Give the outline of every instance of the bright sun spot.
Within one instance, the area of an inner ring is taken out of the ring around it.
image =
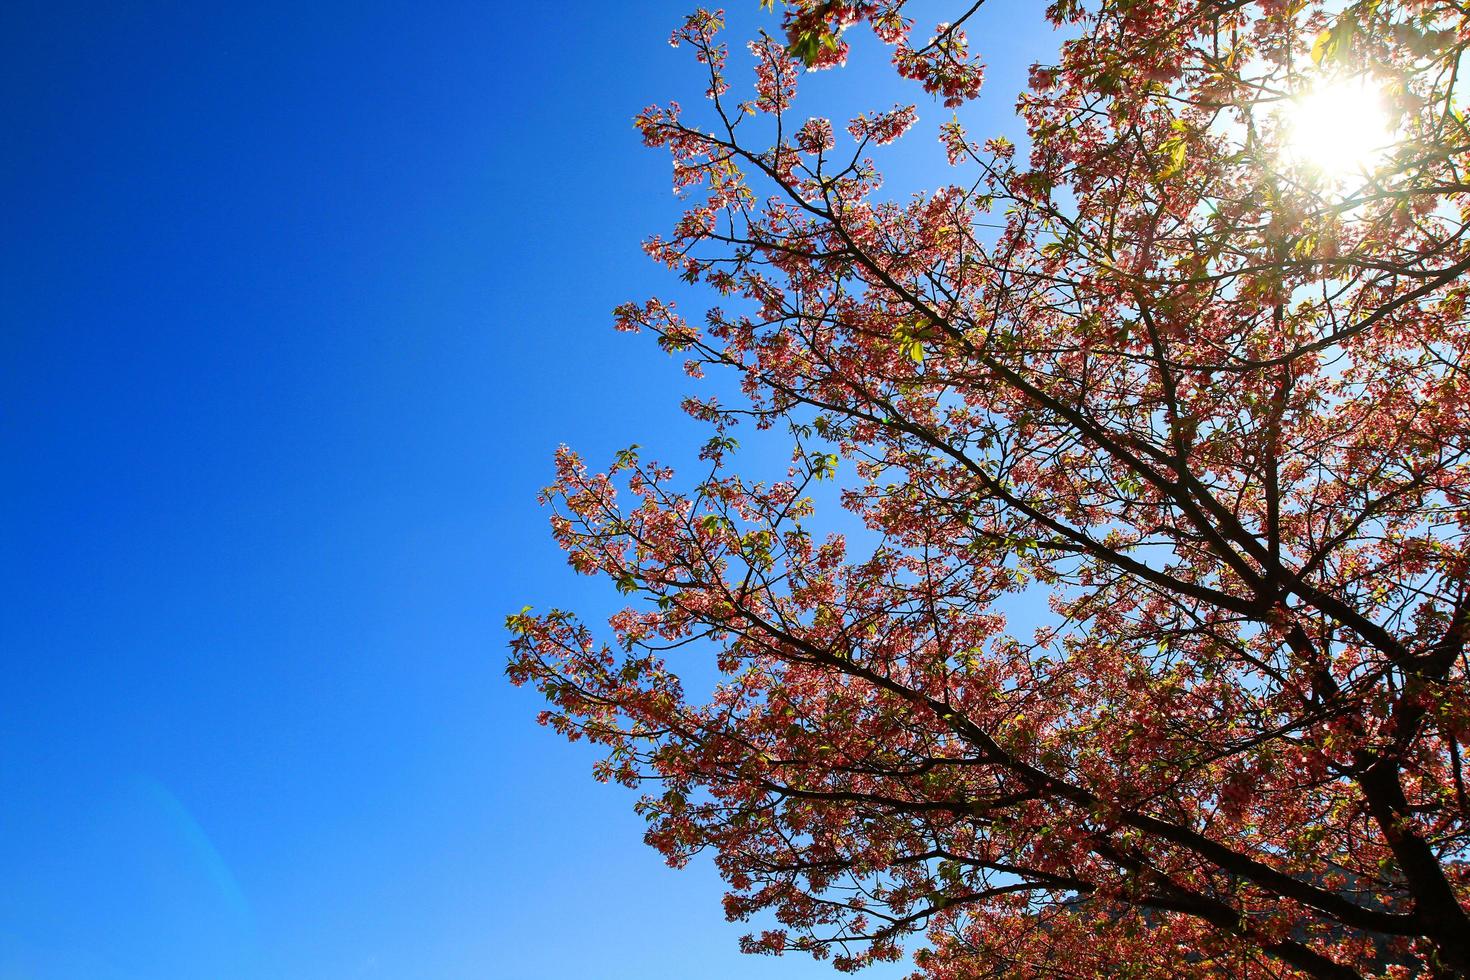
[[[1360,76],[1322,84],[1293,99],[1283,110],[1286,143],[1285,151],[1290,159],[1313,167],[1330,179],[1339,180],[1371,170],[1382,158],[1393,141],[1381,93],[1367,76]]]

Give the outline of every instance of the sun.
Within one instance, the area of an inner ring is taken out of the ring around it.
[[[1314,169],[1335,182],[1371,172],[1382,160],[1394,141],[1381,91],[1367,75],[1322,82],[1292,99],[1283,109],[1284,153],[1290,160]]]

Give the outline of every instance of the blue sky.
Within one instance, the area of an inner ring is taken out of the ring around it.
[[[633,440],[678,463],[705,437],[676,410],[691,383],[645,339],[614,334],[607,311],[625,299],[681,294],[637,246],[676,214],[665,160],[640,146],[629,120],[644,104],[698,93],[688,61],[663,42],[685,3],[76,3],[9,0],[0,11],[5,233],[0,240],[0,666],[0,980],[149,978],[814,977],[832,972],[807,960],[739,957],[709,862],[673,873],[644,845],[629,793],[590,780],[591,754],[533,725],[537,697],[504,682],[504,615],[530,602],[606,615],[618,598],[606,584],[570,575],[534,499],[561,441],[598,460]],[[993,0],[974,30],[993,67],[977,128],[1015,134],[1009,108],[1025,66],[1053,46],[1026,0]],[[813,83],[841,111],[862,109],[882,73],[856,70]],[[937,149],[929,141],[890,160],[912,188],[932,186]],[[755,0],[728,0],[740,25],[762,23]],[[911,89],[928,125],[949,114]]]

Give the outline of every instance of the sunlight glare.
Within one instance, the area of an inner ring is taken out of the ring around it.
[[[1290,159],[1314,168],[1330,179],[1338,180],[1371,170],[1381,159],[1393,141],[1381,93],[1366,75],[1324,83],[1293,99],[1284,110],[1285,151]]]

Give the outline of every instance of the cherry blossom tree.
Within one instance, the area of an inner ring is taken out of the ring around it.
[[[646,251],[723,304],[693,323],[656,298],[616,310],[620,329],[649,332],[697,378],[719,369],[739,379],[739,399],[693,396],[684,405],[712,434],[693,477],[624,450],[599,470],[563,448],[547,493],[554,535],[577,571],[606,576],[632,598],[602,638],[566,610],[512,615],[511,679],[545,693],[544,724],[607,749],[596,776],[644,789],[647,840],[677,866],[707,850],[728,883],[725,915],[777,925],[743,940],[749,952],[807,951],[845,970],[900,957],[910,935],[918,977],[1470,976],[1466,783],[1470,390],[1467,205],[1470,136],[1457,88],[1470,8],[1442,0],[1056,0],[1046,14],[1060,29],[1056,63],[1032,68],[1015,143],[944,120],[932,189],[906,197],[884,188],[873,157],[915,125],[916,106],[877,108],[842,125],[794,109],[802,71],[843,66],[856,30],[891,45],[892,65],[945,120],[980,93],[984,71],[970,40],[990,11],[960,1],[951,22],[920,32],[898,0],[788,0],[744,54],[731,58],[721,13],[697,11],[671,38],[699,63],[708,105],[649,107],[636,120],[646,144],[669,151],[688,213]],[[766,476],[736,473],[742,425],[790,441],[790,467]],[[844,537],[815,530],[828,480],[866,530]],[[712,697],[688,697],[677,673],[681,660],[705,657],[721,672]],[[1043,614],[1036,630],[1007,627],[1023,607]]]

